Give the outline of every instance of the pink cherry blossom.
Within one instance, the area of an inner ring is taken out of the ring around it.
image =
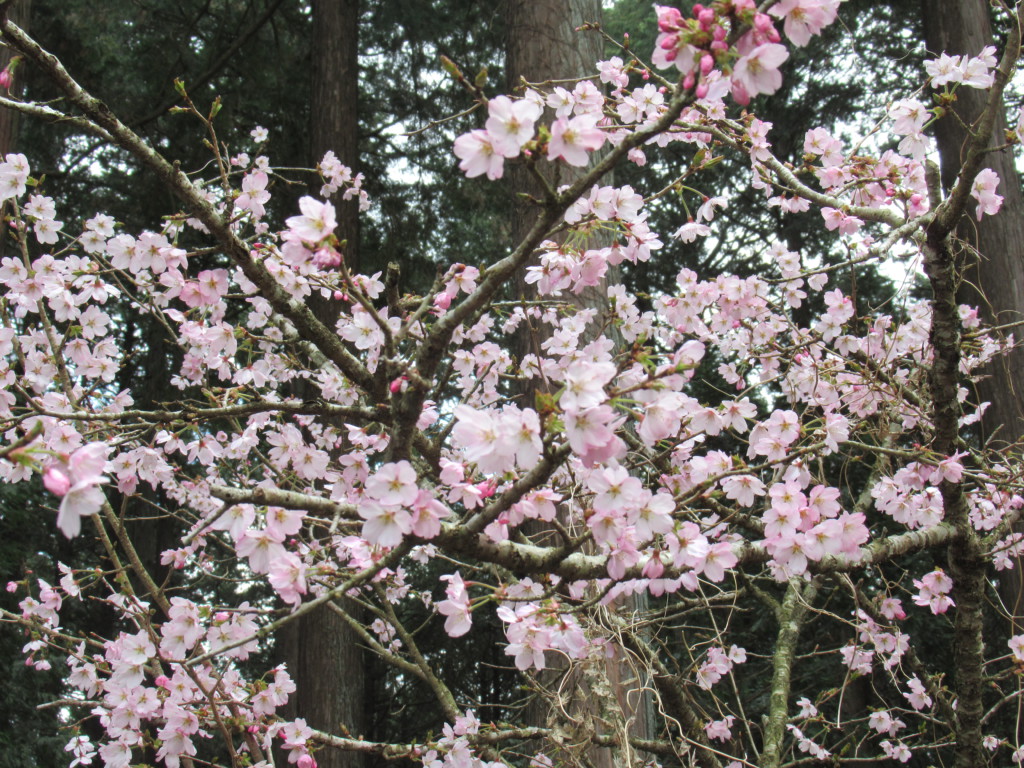
[[[741,104],[747,104],[751,97],[761,94],[772,94],[781,86],[782,76],[779,67],[788,59],[789,55],[784,46],[774,43],[765,43],[755,48],[736,62],[732,74],[733,97]]]
[[[99,486],[107,482],[104,472],[111,446],[102,443],[94,442],[81,447],[68,457],[66,464],[49,466],[44,475],[44,482],[48,490],[62,497],[57,519],[58,527],[68,539],[78,535],[81,529],[81,518],[98,513],[105,502],[105,495]]]
[[[457,573],[441,576],[442,580],[447,582],[446,593],[446,599],[437,604],[437,611],[447,617],[445,623],[445,631],[451,637],[458,637],[464,635],[471,629],[472,621],[469,597],[464,583],[458,571]]]
[[[523,146],[533,138],[535,121],[540,117],[540,110],[536,104],[526,99],[514,101],[505,96],[498,96],[490,101],[488,105],[489,116],[485,128],[495,152],[503,157],[512,158],[518,156]]]
[[[309,243],[318,243],[334,232],[337,225],[334,206],[327,202],[320,201],[308,196],[300,198],[299,205],[303,215],[290,217],[286,222],[291,232],[302,241]]]
[[[985,168],[978,173],[971,190],[971,195],[978,203],[976,210],[977,220],[981,220],[983,215],[994,215],[1000,210],[1003,200],[1002,196],[994,193],[1000,181],[997,173],[989,168]]]
[[[563,159],[567,164],[579,167],[586,166],[590,160],[588,152],[593,152],[601,148],[605,141],[605,134],[597,126],[597,119],[590,115],[580,115],[569,119],[561,116],[551,127],[551,139],[548,146],[548,160]]]
[[[495,145],[495,138],[488,132],[484,130],[475,130],[457,137],[454,144],[454,152],[461,161],[459,166],[466,174],[470,178],[486,174],[488,179],[495,180],[502,178],[503,172],[504,156]]]

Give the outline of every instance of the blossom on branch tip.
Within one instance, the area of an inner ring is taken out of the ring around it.
[[[327,202],[320,201],[308,196],[304,196],[299,201],[299,206],[303,215],[288,218],[286,223],[292,233],[301,240],[314,245],[333,233],[337,226],[334,206]]]
[[[784,46],[774,43],[765,43],[755,48],[736,62],[731,77],[733,96],[737,102],[743,105],[747,104],[754,95],[774,93],[781,86],[782,76],[779,67],[788,59],[789,54]]]
[[[81,447],[69,456],[65,462],[50,465],[44,472],[43,479],[45,487],[54,494],[62,497],[56,524],[68,539],[77,536],[81,529],[81,518],[98,513],[105,501],[105,496],[99,486],[108,482],[104,473],[111,446],[104,443],[94,442]]]

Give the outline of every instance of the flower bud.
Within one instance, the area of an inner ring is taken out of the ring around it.
[[[769,34],[769,30],[774,30],[774,27],[770,17],[767,14],[759,13],[755,16],[753,25],[757,32],[764,34]]]
[[[63,496],[71,489],[71,483],[70,479],[66,473],[56,467],[50,466],[43,474],[43,483],[45,488],[52,493],[58,496]]]

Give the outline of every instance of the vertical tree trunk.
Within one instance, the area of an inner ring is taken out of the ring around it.
[[[0,108],[0,158],[13,151],[17,143],[17,135],[19,123],[19,113],[11,109]],[[31,12],[31,0],[14,0],[8,12],[8,18],[18,26],[27,31]],[[10,48],[0,48],[0,70],[8,66],[12,58]],[[11,95],[19,95],[22,90],[20,73],[15,79],[10,91]]]
[[[311,153],[313,162],[319,162],[327,150],[333,151],[342,163],[357,171],[359,131],[358,110],[359,83],[358,78],[358,44],[359,0],[312,0],[313,22],[312,38]],[[337,237],[346,242],[345,262],[352,273],[360,271],[358,248],[359,234],[358,200],[342,201],[340,194],[332,201],[337,208]]]
[[[998,325],[1024,320],[1024,199],[1011,151],[1004,149],[989,155],[984,162],[1002,179],[997,191],[1004,197],[1001,212],[980,222],[965,218],[958,230],[958,236],[969,250],[965,261],[968,265],[959,300],[980,307],[985,321]],[[1024,349],[1018,348],[987,367],[985,379],[977,385],[977,400],[991,403],[981,422],[983,440],[996,448],[1014,444],[1024,437],[1024,405],[1021,398],[1024,381]],[[922,6],[926,44],[930,54],[977,55],[984,46],[994,44],[987,0],[961,0],[952,3],[941,0],[923,0]],[[971,125],[981,113],[988,95],[986,91],[960,86],[953,108],[962,121],[951,115],[936,122],[936,135],[940,156],[942,186],[948,190],[953,183],[959,170],[967,136],[964,124]],[[1019,631],[1024,615],[1021,563],[1003,581],[1003,594]],[[1004,145],[1006,124],[1000,112],[990,142],[991,146]],[[1021,328],[1012,331],[1017,339],[1021,339]]]
[[[524,79],[533,84],[555,79],[592,76],[596,85],[596,62],[604,57],[601,36],[579,30],[586,22],[601,22],[600,0],[508,0],[505,7],[508,36],[506,47],[506,66],[510,92]],[[600,669],[592,667],[560,687],[560,693],[571,696],[565,711],[582,719],[596,718],[615,727],[616,720],[632,737],[650,737],[650,697],[640,690],[646,681],[637,681],[625,659],[607,660]],[[521,162],[514,160],[507,169],[508,185],[513,194],[511,235],[513,244],[520,242],[530,230],[536,216],[536,206],[522,195],[542,199],[543,187]],[[592,749],[587,752],[588,762],[597,768],[622,768],[640,760],[631,749]],[[579,179],[587,170],[543,162],[539,164],[540,173],[556,188]],[[607,300],[606,283],[586,289],[581,295],[562,297],[583,307],[604,307]],[[540,346],[549,328],[531,328],[529,333],[520,334],[518,355],[541,354]],[[537,700],[527,713],[527,722],[544,726],[551,714],[547,700]],[[536,380],[522,387],[522,407],[533,407],[536,392],[545,390],[544,383]],[[526,284],[523,272],[516,279],[517,297],[524,299],[537,298],[532,286]],[[558,669],[560,659],[549,659],[556,667],[541,679],[542,686],[552,683],[565,674],[564,666]],[[621,603],[618,608],[630,611],[637,609],[634,597]],[[543,528],[526,526],[529,535],[543,535]],[[605,726],[597,730],[617,737]],[[610,267],[608,279],[618,272]]]
[[[333,734],[367,735],[366,658],[354,633],[338,615],[325,606],[285,627],[281,640],[290,673],[296,678],[297,690],[290,704],[292,717],[304,717],[311,726]],[[313,0],[311,40],[312,84],[311,101],[310,156],[313,163],[319,162],[326,151],[332,150],[343,164],[356,168],[358,160],[358,44],[359,0]],[[337,209],[337,238],[346,242],[343,256],[351,272],[359,271],[358,244],[359,236],[358,201],[342,201],[340,193],[333,202]],[[361,768],[368,763],[362,754],[326,750],[316,755],[320,768]],[[333,327],[339,309],[316,295],[309,304],[320,320]]]
[[[506,25],[508,32],[506,47],[506,67],[510,92],[524,79],[532,83],[542,83],[551,79],[596,75],[595,63],[603,57],[602,40],[598,34],[576,31],[587,22],[599,22],[601,18],[600,0],[509,0],[506,4]],[[520,196],[525,193],[535,198],[542,198],[542,187],[521,162],[515,161],[508,166],[509,187],[516,196],[512,209],[512,243],[519,243],[529,231],[536,215],[536,207]],[[555,186],[572,183],[584,173],[585,169],[573,168],[563,163],[556,165],[541,163],[540,172]],[[581,299],[581,303],[590,306],[601,305],[606,297],[603,288],[589,289]],[[517,278],[518,294],[522,297],[532,296],[532,290],[519,274]],[[539,340],[535,339],[530,347],[539,346]],[[540,352],[532,348],[525,351]]]
[[[956,233],[966,251],[959,258],[966,266],[957,300],[979,306],[984,321],[996,325],[1018,322],[1024,318],[1024,200],[1011,151],[1005,149],[989,154],[984,163],[999,175],[1003,204],[1000,212],[979,222],[965,216]],[[956,555],[960,549],[968,550],[966,543],[951,553],[951,573],[956,583],[958,641],[956,645],[956,661],[959,688],[976,693],[971,711],[962,706],[957,712],[959,734],[966,739],[956,764],[975,764],[980,750],[979,712],[980,694],[969,686],[977,686],[981,668],[975,663],[981,652],[981,629],[977,601],[982,601],[980,563]],[[976,399],[991,403],[981,422],[982,439],[992,448],[1002,448],[1017,443],[1024,435],[1024,415],[1020,387],[1024,385],[1024,350],[1018,348],[986,367],[986,378],[977,385]],[[974,56],[994,42],[987,0],[961,0],[955,3],[923,0],[925,38],[929,53]],[[952,107],[957,116],[947,116],[936,124],[943,188],[948,190],[956,179],[969,137],[965,126],[972,126],[984,109],[989,93],[962,86]],[[1024,617],[1023,563],[1019,557],[1015,569],[1001,579],[1000,591],[1010,613],[1014,633],[1020,632]],[[1004,110],[1000,108],[988,146],[1005,144]],[[970,591],[970,600],[958,595]],[[965,570],[961,561],[974,564]],[[1013,334],[1019,339],[1022,332],[1017,328]]]

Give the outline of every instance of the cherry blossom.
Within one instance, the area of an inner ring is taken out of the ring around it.
[[[273,170],[270,158],[235,154],[228,188],[183,186],[184,208],[147,231],[130,230],[102,212],[68,225],[21,155],[0,162],[0,196],[10,201],[12,252],[0,259],[0,287],[6,309],[0,335],[0,413],[11,448],[0,460],[5,483],[35,482],[60,498],[58,525],[67,538],[81,533],[81,516],[94,516],[97,534],[120,554],[130,534],[107,494],[159,496],[175,539],[157,559],[175,574],[169,589],[136,557],[121,562],[133,577],[119,580],[76,539],[76,565],[12,581],[27,664],[37,670],[65,665],[69,713],[90,720],[89,738],[70,731],[69,761],[124,767],[149,753],[168,766],[207,761],[225,747],[261,766],[275,748],[303,768],[333,744],[444,767],[487,765],[491,749],[521,749],[521,721],[495,722],[436,677],[445,724],[405,745],[321,731],[279,712],[297,688],[285,668],[259,669],[269,635],[298,616],[343,595],[364,605],[361,641],[405,674],[434,682],[440,650],[402,616],[415,615],[449,643],[498,618],[506,636],[500,647],[526,689],[565,673],[611,691],[611,668],[633,663],[652,687],[681,685],[694,710],[666,711],[659,725],[697,750],[712,741],[724,765],[756,759],[726,678],[766,693],[744,665],[786,673],[807,659],[808,637],[787,646],[773,634],[801,630],[801,610],[821,628],[816,678],[753,707],[766,718],[756,738],[805,760],[828,760],[848,749],[908,762],[916,752],[961,749],[924,736],[972,694],[956,675],[936,675],[911,655],[917,625],[961,631],[965,570],[953,542],[966,540],[993,569],[1012,567],[1024,544],[1012,528],[1024,506],[1024,482],[1013,453],[975,441],[970,430],[985,408],[971,398],[975,381],[1012,344],[992,332],[979,309],[896,290],[882,308],[854,290],[848,271],[908,253],[934,260],[928,237],[942,217],[928,207],[925,127],[939,116],[913,88],[875,116],[884,152],[822,126],[806,132],[799,168],[775,155],[771,124],[735,107],[780,88],[789,45],[804,45],[839,15],[833,0],[782,0],[761,13],[751,0],[659,8],[654,65],[678,73],[663,81],[623,55],[597,64],[589,79],[528,84],[514,96],[477,94],[453,149],[464,175],[499,180],[506,160],[580,169],[536,207],[544,226],[497,257],[453,255],[421,295],[395,296],[391,276],[358,274],[337,238],[334,195],[369,207],[362,178],[330,152],[319,162],[320,196],[304,196],[281,232],[264,220]],[[694,266],[648,295],[633,296],[617,275],[661,258],[666,239],[720,238],[730,194],[699,187],[710,147],[751,164],[748,181],[773,217],[815,216],[850,263],[837,272],[831,254],[791,251],[778,236],[763,242],[764,261],[748,274],[699,274]],[[119,344],[126,324],[144,310],[180,349],[176,400],[144,408],[116,386],[132,357]],[[618,187],[590,168],[598,150],[608,163],[690,161],[683,196],[694,217],[656,227],[663,186],[644,179]],[[578,759],[588,739],[605,746],[632,713],[608,696],[610,732],[573,721],[573,756],[559,739],[572,707],[536,728],[522,761],[542,766]],[[997,52],[986,49],[974,57],[941,55],[926,64],[917,85],[989,88]],[[1024,635],[986,643],[973,659],[990,670],[991,693],[1012,696],[1013,671],[1024,661]],[[835,730],[830,710],[855,675],[875,675],[877,708]],[[101,600],[115,618],[106,636],[76,635],[62,620],[77,600]],[[981,217],[1002,205],[993,170],[964,177]],[[749,615],[769,629],[747,651],[737,642]],[[201,578],[234,584],[217,596],[180,586]],[[306,310],[315,295],[332,307],[329,325]],[[537,290],[528,302],[502,292],[520,279]],[[950,395],[934,387],[940,360],[949,362]],[[932,271],[916,276],[935,296],[945,290]],[[964,332],[934,334],[941,321]]]

